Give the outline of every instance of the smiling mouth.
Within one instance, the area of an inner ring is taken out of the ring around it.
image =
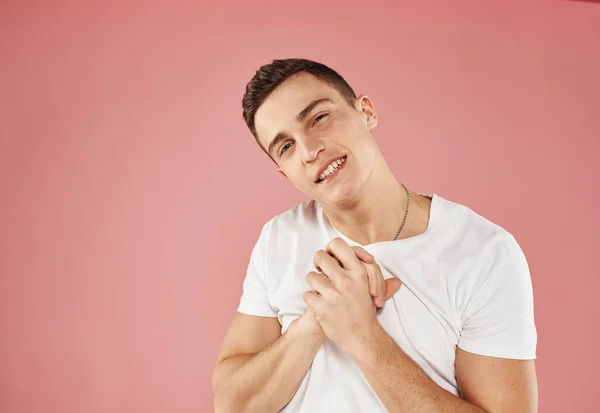
[[[342,167],[345,163],[348,156],[344,156],[336,161],[332,162],[325,171],[321,174],[319,178],[316,182],[317,184],[327,180],[329,178],[336,173],[338,169]]]

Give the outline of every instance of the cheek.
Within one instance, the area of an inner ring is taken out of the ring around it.
[[[364,125],[360,121],[353,118],[346,118],[338,122],[332,130],[335,130],[335,133],[345,142],[354,144],[361,141],[361,137],[363,136],[365,132]]]
[[[299,189],[303,188],[308,186],[307,178],[302,170],[298,168],[288,168],[279,172],[283,175],[295,186]]]

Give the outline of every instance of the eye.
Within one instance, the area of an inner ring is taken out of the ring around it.
[[[321,120],[327,116],[329,115],[325,113],[326,114],[322,114],[316,117],[314,121],[314,124],[318,123]]]
[[[280,151],[280,155],[281,155],[285,152],[291,147],[292,143],[293,142],[289,142],[287,143],[282,147]]]

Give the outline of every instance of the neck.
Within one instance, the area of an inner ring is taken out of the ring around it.
[[[406,190],[397,180],[389,168],[384,164],[381,171],[374,171],[369,180],[353,200],[342,205],[323,205],[324,213],[332,225],[347,237],[362,245],[393,240],[403,220],[406,208],[407,200]],[[424,229],[422,220],[423,204],[422,198],[428,199],[411,192],[411,200],[406,223],[398,240],[424,231],[428,225],[426,220]],[[429,209],[427,206],[427,219]]]

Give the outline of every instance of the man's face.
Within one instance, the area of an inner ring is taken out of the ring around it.
[[[360,96],[353,107],[348,104],[337,90],[310,74],[302,73],[292,77],[275,89],[258,110],[255,116],[255,126],[260,143],[277,163],[279,172],[286,177],[299,189],[309,197],[322,204],[341,205],[353,199],[370,176],[379,151],[370,131],[377,123],[374,109],[368,97]]]

